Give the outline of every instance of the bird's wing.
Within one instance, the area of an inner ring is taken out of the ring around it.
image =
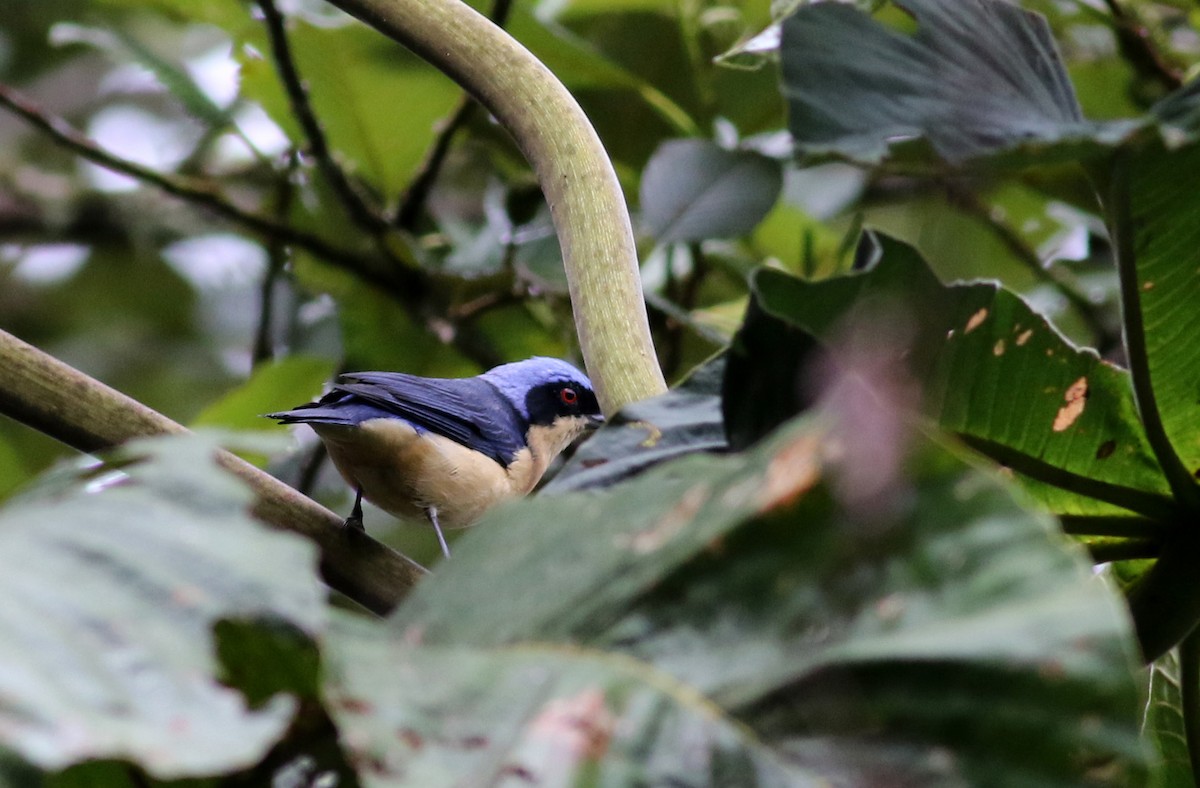
[[[365,372],[342,375],[331,391],[317,402],[289,411],[269,415],[288,423],[302,422],[353,425],[375,418],[402,418],[418,429],[439,434],[490,457],[505,467],[525,444],[525,427],[510,403],[491,385],[477,378],[455,379],[440,379],[385,372]]]

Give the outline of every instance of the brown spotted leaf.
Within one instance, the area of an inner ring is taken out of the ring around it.
[[[1033,480],[1030,489],[1057,514],[1092,514],[1129,511],[1155,515],[1164,509],[1168,488],[1136,415],[1127,371],[1101,360],[1092,350],[1075,346],[1015,294],[993,283],[941,284],[913,248],[880,235],[881,259],[871,270],[818,282],[806,282],[773,270],[762,270],[754,277],[754,310],[730,356],[725,408],[731,434],[742,421],[762,420],[762,401],[752,390],[754,359],[739,357],[739,347],[768,346],[799,330],[834,348],[850,329],[868,334],[858,342],[878,346],[900,343],[894,350],[921,385],[921,407],[942,426],[964,438],[969,444]],[[807,361],[790,370],[771,370],[777,380],[791,374],[796,392],[821,386],[819,370]],[[783,403],[775,420],[788,416],[789,403]],[[802,402],[795,396],[789,408],[798,410]]]

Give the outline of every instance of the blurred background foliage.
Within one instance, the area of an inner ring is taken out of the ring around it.
[[[426,375],[467,376],[493,364],[541,353],[579,359],[557,242],[533,175],[508,136],[439,72],[321,0],[209,0],[45,0],[10,4],[0,34],[0,82],[21,92],[41,117],[67,122],[107,152],[194,189],[185,199],[101,167],[11,112],[0,112],[0,326],[185,424],[267,428],[256,414],[306,401],[339,369],[391,369]],[[915,179],[832,163],[802,166],[790,161],[771,24],[799,3],[763,0],[498,0],[472,4],[502,23],[560,77],[583,105],[610,153],[633,210],[651,319],[664,371],[673,381],[728,340],[745,309],[748,273],[763,262],[814,279],[848,269],[860,227],[873,226],[918,247],[944,281],[998,277],[1079,342],[1117,353],[1116,280],[1095,199],[1078,169],[1047,170],[1019,177],[979,175]],[[1023,4],[1049,18],[1086,115],[1099,119],[1136,115],[1188,77],[1186,66],[1200,59],[1200,10],[1192,0],[1040,0]],[[0,497],[11,493],[67,450],[30,430],[0,417]],[[325,503],[345,508],[344,488],[301,451],[276,471],[293,483],[308,474]],[[420,559],[434,546],[421,535],[401,549]],[[279,67],[291,61],[300,77],[290,88]],[[283,55],[274,12],[281,12],[288,56]]]

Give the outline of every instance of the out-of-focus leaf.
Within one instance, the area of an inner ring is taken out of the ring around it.
[[[1200,225],[1194,217],[1200,204],[1191,175],[1200,171],[1200,145],[1192,145],[1173,152],[1156,143],[1136,151],[1125,169],[1128,179],[1128,199],[1138,282],[1152,382],[1164,428],[1188,471],[1200,479]]]
[[[1122,500],[1135,510],[1156,514],[1165,510],[1168,488],[1138,420],[1126,371],[1100,360],[1093,351],[1074,347],[1018,296],[989,282],[942,286],[913,249],[881,235],[882,257],[871,271],[810,283],[764,268],[753,281],[757,307],[750,315],[767,317],[769,324],[749,321],[745,339],[735,338],[726,393],[726,417],[731,435],[747,429],[751,438],[770,426],[798,410],[821,381],[803,376],[817,374],[801,353],[790,364],[768,364],[766,355],[773,342],[799,348],[796,330],[813,335],[838,355],[840,342],[850,330],[867,333],[858,341],[891,349],[923,384],[923,407],[938,423],[1020,472],[1056,486],[1034,488],[1049,509],[1061,514],[1095,514],[1091,494],[1103,500]]]
[[[784,762],[768,745],[734,721],[720,715],[702,697],[648,665],[602,652],[534,645],[513,649],[432,648],[415,646],[383,628],[335,618],[336,628],[327,642],[331,676],[326,691],[336,721],[368,786],[496,785],[503,784],[573,785],[789,786],[810,784],[817,776]]]
[[[707,140],[671,140],[661,146],[647,165],[641,181],[640,198],[643,218],[649,231],[659,242],[666,243],[738,236],[747,234],[766,216],[777,198],[782,185],[781,167],[778,162],[756,152],[726,150]]]
[[[104,51],[113,56],[120,62],[131,60],[151,72],[169,93],[176,98],[192,116],[214,129],[224,128],[230,121],[230,113],[217,106],[180,65],[170,60],[129,32],[120,28],[109,29],[60,22],[53,30],[53,38],[58,44],[84,43]]]
[[[1156,749],[1158,756],[1155,785],[1161,788],[1195,788],[1196,784],[1193,778],[1183,715],[1178,656],[1176,650],[1172,650],[1161,657],[1150,666],[1149,702],[1145,711],[1144,732]]]
[[[388,196],[399,194],[419,165],[435,135],[437,121],[450,114],[461,94],[453,83],[403,48],[367,27],[356,24],[322,29],[298,20],[288,31],[298,70],[309,87],[311,102],[327,133],[332,148],[351,168]],[[261,102],[273,120],[301,147],[306,143],[270,62],[242,53],[242,95]]]
[[[895,5],[915,17],[916,33],[886,25],[844,3],[805,4],[784,22],[781,51],[784,91],[789,103],[789,125],[799,153],[818,156],[832,154],[875,165],[894,153],[924,157],[921,148],[926,142],[941,159],[955,164],[983,156],[1014,153],[1016,162],[1028,161],[1027,156],[1047,157],[1050,152],[1069,158],[1122,141],[1140,125],[1138,121],[1095,123],[1084,120],[1044,18],[1003,0],[896,0]]]
[[[278,695],[252,711],[239,691],[221,684],[211,628],[219,619],[263,616],[283,621],[311,635],[323,628],[324,593],[316,573],[314,547],[302,539],[255,523],[245,513],[251,497],[247,488],[212,462],[212,441],[190,436],[139,443],[124,450],[124,457],[148,457],[118,471],[102,468],[29,491],[0,512],[0,665],[0,745],[49,772],[88,760],[129,760],[159,779],[220,774],[253,765],[286,730],[296,704]]]
[[[503,508],[457,543],[455,557],[414,591],[392,620],[407,641],[433,645],[488,646],[546,640],[620,651],[665,672],[750,729],[781,758],[834,784],[1007,784],[1078,785],[1093,762],[1106,763],[1100,783],[1138,784],[1146,770],[1138,733],[1138,697],[1127,617],[1111,591],[1091,574],[1081,553],[1054,534],[1051,520],[1022,510],[996,480],[909,433],[911,454],[887,504],[868,517],[855,513],[835,447],[854,438],[852,429],[832,434],[812,421],[790,425],[748,455],[689,456],[605,490],[541,497]]]
[[[207,407],[192,421],[192,426],[220,427],[239,429],[266,429],[271,423],[262,419],[262,414],[275,410],[284,409],[314,398],[336,370],[336,363],[328,359],[295,355],[258,365],[247,381]]]
[[[698,368],[680,385],[665,394],[632,404],[622,409],[594,436],[587,440],[558,475],[543,490],[543,494],[606,487],[642,472],[652,466],[689,453],[723,451],[726,447],[719,395],[726,362],[722,355]]]
[[[636,71],[632,71],[615,62],[587,41],[540,12],[531,12],[518,3],[506,28],[562,81],[576,93],[599,89],[636,97],[676,134],[693,134],[698,132],[696,123],[684,108]],[[604,23],[611,24],[613,17],[603,16]],[[604,124],[604,118],[596,118],[597,122]]]

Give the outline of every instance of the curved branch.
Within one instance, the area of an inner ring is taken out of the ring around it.
[[[0,330],[0,366],[6,384],[0,388],[0,411],[81,451],[92,453],[134,438],[186,432],[186,428],[7,333]],[[333,588],[381,615],[388,613],[425,572],[415,563],[357,530],[343,527],[341,518],[275,478],[227,452],[219,452],[218,463],[248,483],[258,497],[253,513],[267,523],[302,534],[316,542],[321,552],[321,569],[324,579]]]
[[[655,355],[643,299],[632,229],[621,188],[600,140],[578,104],[547,68],[500,28],[458,0],[328,0],[402,44],[443,71],[474,95],[509,131],[534,168],[551,209],[563,253],[582,351],[604,412],[610,415],[624,405],[665,391],[665,383]]]

